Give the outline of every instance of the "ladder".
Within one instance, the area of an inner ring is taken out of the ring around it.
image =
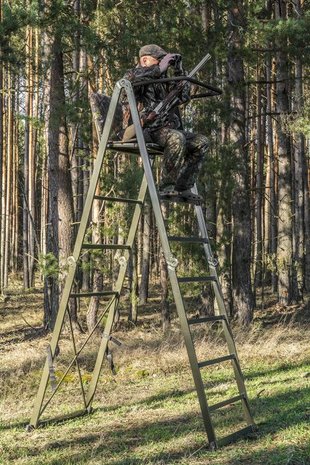
[[[232,333],[229,325],[214,258],[210,245],[207,229],[201,205],[193,205],[198,224],[199,233],[198,237],[183,237],[169,236],[166,229],[160,202],[153,177],[152,166],[155,155],[159,153],[158,148],[153,144],[146,144],[144,138],[135,99],[132,84],[127,80],[123,79],[117,82],[112,95],[95,162],[73,252],[68,259],[68,269],[56,321],[32,414],[28,428],[30,430],[38,426],[41,417],[72,366],[76,365],[82,393],[84,409],[71,416],[90,413],[100,374],[109,341],[113,340],[112,329],[124,282],[130,253],[136,234],[146,194],[148,189],[164,256],[167,264],[168,273],[181,329],[183,335],[209,445],[212,450],[239,437],[253,433],[255,426],[250,410],[246,389]],[[68,308],[69,298],[80,298],[86,296],[102,297],[109,300],[94,330],[95,330],[105,317],[105,325],[91,379],[87,391],[83,383],[79,363],[79,356],[92,335],[92,332],[80,348],[76,347]],[[136,151],[141,155],[144,173],[137,199],[129,199],[96,195],[96,189],[105,154],[110,149],[126,152]],[[126,202],[135,205],[126,243],[121,245],[92,244],[85,242],[85,235],[94,199],[101,201]],[[118,276],[112,290],[98,292],[74,292],[73,287],[78,261],[83,251],[94,250],[105,250],[114,248],[122,251]],[[227,361],[231,362],[238,391],[238,395],[213,405],[208,405],[202,374],[202,368]],[[193,326],[218,322],[222,327],[228,350],[228,355],[203,361],[198,361],[191,330]],[[211,283],[216,301],[215,315],[188,319],[186,312],[180,284],[194,281]],[[198,243],[202,245],[208,266],[208,275],[201,277],[177,277],[178,260],[171,252],[171,242],[176,242]],[[246,426],[224,438],[217,439],[211,416],[213,411],[237,402],[241,402],[243,416]],[[123,143],[109,141],[116,109],[122,92],[127,96],[136,133],[136,141]],[[53,363],[57,357],[58,344],[64,321],[69,316],[74,347],[74,356],[61,379],[57,382]],[[47,397],[47,389],[49,382],[52,388],[52,394]],[[196,185],[192,191],[197,194]]]

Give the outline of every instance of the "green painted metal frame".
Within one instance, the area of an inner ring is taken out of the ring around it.
[[[51,362],[54,358],[68,305],[69,298],[78,294],[71,294],[71,290],[81,249],[86,246],[83,242],[100,173],[105,153],[109,146],[108,142],[117,105],[122,90],[126,93],[131,111],[132,120],[135,128],[138,149],[141,155],[144,171],[144,175],[137,200],[129,200],[136,204],[128,236],[120,262],[120,271],[113,290],[114,294],[107,308],[108,314],[104,331],[98,352],[90,384],[86,393],[81,382],[84,406],[85,410],[76,413],[80,415],[90,412],[97,386],[101,369],[111,332],[120,295],[125,277],[130,251],[134,241],[147,189],[149,190],[150,196],[163,251],[167,265],[174,299],[186,347],[204,424],[210,447],[214,449],[219,444],[229,442],[229,437],[217,441],[211,418],[211,411],[216,408],[208,405],[205,390],[185,308],[176,270],[178,263],[176,258],[172,254],[157,193],[152,171],[152,164],[144,138],[133,90],[131,83],[123,79],[116,84],[112,97],[98,152],[90,182],[89,188],[72,256],[68,260],[69,268],[49,349],[49,357],[46,361],[43,371],[41,381],[30,422],[30,427],[37,427],[40,417],[47,405],[42,407],[48,383],[50,366]],[[215,318],[221,321],[233,367],[239,393],[238,399],[242,401],[244,415],[248,426],[242,430],[231,435],[231,440],[243,434],[253,431],[254,423],[250,412],[248,399],[233,337],[229,326],[222,293],[209,240],[203,213],[201,206],[196,204],[195,208],[200,234],[209,268],[210,276],[217,304]],[[87,342],[88,338],[82,347],[78,352],[73,338],[75,356],[68,369],[76,362],[79,371],[77,359]],[[195,185],[193,192],[198,193]],[[47,402],[49,403],[55,391]]]

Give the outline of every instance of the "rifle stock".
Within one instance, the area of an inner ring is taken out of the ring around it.
[[[142,128],[144,126],[145,122],[150,121],[154,121],[160,114],[168,105],[173,103],[184,86],[186,82],[186,80],[180,82],[176,89],[174,89],[167,95],[165,99],[156,106],[151,112],[151,113],[144,118],[140,120]],[[206,54],[203,58],[192,70],[187,77],[192,77],[203,67],[206,62],[210,60],[211,56],[210,54]],[[122,141],[127,141],[135,137],[136,133],[135,128],[133,123],[125,129],[123,136]]]

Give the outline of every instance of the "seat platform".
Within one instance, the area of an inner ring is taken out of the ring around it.
[[[139,154],[139,147],[138,143],[136,139],[132,139],[132,140],[124,142],[120,141],[109,141],[107,145],[107,149],[112,150],[118,151],[126,153]],[[156,144],[152,143],[146,143],[147,150],[150,155],[161,155],[163,154],[163,150],[161,147]]]

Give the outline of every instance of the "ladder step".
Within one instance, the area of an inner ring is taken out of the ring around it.
[[[113,249],[117,250],[118,249],[124,249],[129,250],[132,248],[128,245],[124,244],[89,244],[85,243],[81,245],[83,249],[96,250],[100,250]]]
[[[222,315],[217,315],[219,316],[212,316],[197,318],[188,319],[188,324],[192,325],[193,324],[201,324],[206,322],[223,321],[227,322],[226,316]]]
[[[198,363],[199,368],[203,368],[204,367],[209,366],[226,361],[231,360],[235,360],[236,358],[234,354],[231,354],[229,355],[216,358],[201,362]]]
[[[189,243],[208,243],[208,239],[199,237],[191,237],[173,236],[168,236],[168,240],[171,241]]]
[[[213,405],[209,406],[209,411],[212,412],[223,407],[239,401],[245,399],[245,395],[244,394],[240,394],[240,395],[233,397],[223,401],[217,403]]]
[[[94,199],[104,201],[104,200],[114,202],[120,202],[134,204],[138,204],[143,205],[143,202],[140,200],[124,198],[116,197],[103,196],[99,195],[95,195],[94,198]]]
[[[254,425],[250,425],[243,428],[223,438],[221,438],[217,441],[217,445],[221,447],[233,442],[242,437],[253,435],[254,432],[255,434],[255,429]]]
[[[194,282],[198,282],[217,281],[216,277],[210,276],[204,276],[206,277],[200,276],[202,277],[179,277],[178,279],[179,283]]]
[[[97,292],[88,292],[72,293],[71,292],[70,297],[77,297],[75,298],[84,297],[104,297],[115,296],[119,294],[118,292],[114,291],[99,291]]]

